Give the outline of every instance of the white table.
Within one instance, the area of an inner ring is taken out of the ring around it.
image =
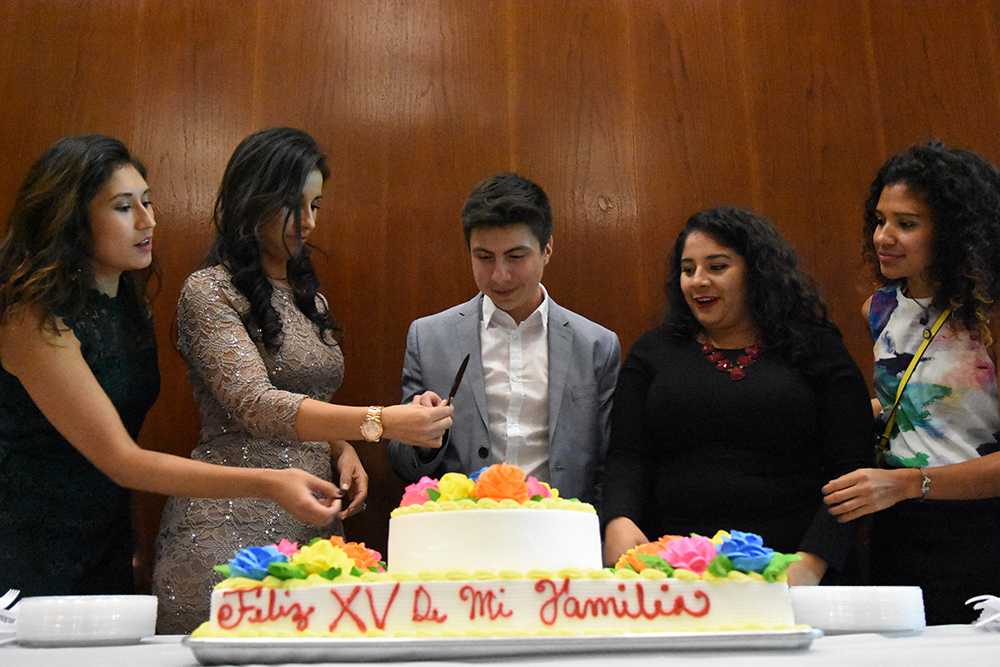
[[[665,665],[717,665],[721,667],[747,666],[772,667],[799,665],[810,667],[847,665],[851,667],[897,665],[910,667],[959,665],[963,667],[984,667],[1000,664],[1000,632],[978,630],[968,626],[951,625],[932,627],[917,635],[891,637],[874,634],[859,634],[822,637],[814,641],[808,650],[645,652],[558,656],[468,661],[389,663],[401,667],[429,667],[435,665],[512,665],[518,667],[562,667],[572,665],[590,665],[594,667],[661,667]],[[192,667],[198,665],[190,650],[181,644],[178,636],[153,637],[138,645],[117,647],[71,648],[28,648],[10,644],[0,646],[0,664],[4,667],[83,667],[91,665],[140,665],[144,667]]]

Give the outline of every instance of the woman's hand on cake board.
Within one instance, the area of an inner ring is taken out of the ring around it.
[[[827,570],[827,564],[825,560],[811,553],[801,551],[796,553],[801,559],[790,564],[787,571],[787,582],[789,586],[811,586],[818,585]]]
[[[632,519],[620,515],[609,522],[605,529],[604,552],[604,562],[606,566],[612,567],[624,553],[633,547],[650,541]]]
[[[366,507],[366,500],[368,493],[368,476],[355,450],[348,442],[342,440],[331,442],[331,453],[339,479],[339,488],[349,502],[348,506],[341,511],[339,516],[342,520],[362,512]]]

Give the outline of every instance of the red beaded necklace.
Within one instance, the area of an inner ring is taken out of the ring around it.
[[[718,370],[728,374],[731,380],[736,381],[742,380],[746,375],[745,369],[760,358],[762,351],[762,347],[756,343],[743,348],[743,353],[732,363],[723,352],[708,341],[702,341],[701,350],[706,359],[715,366]]]

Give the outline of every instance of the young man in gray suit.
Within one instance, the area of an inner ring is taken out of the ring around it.
[[[543,272],[553,253],[552,216],[547,196],[538,185],[513,173],[502,173],[483,180],[471,191],[461,215],[478,295],[468,302],[413,322],[409,328],[402,378],[403,403],[415,400],[433,406],[444,400],[464,355],[471,355],[464,379],[454,400],[453,427],[441,449],[416,448],[393,441],[389,445],[389,458],[398,476],[412,483],[424,475],[438,477],[448,472],[470,473],[497,461],[510,463],[559,489],[561,495],[599,504],[599,484],[609,439],[611,405],[620,363],[620,345],[615,333],[557,305],[541,284]]]

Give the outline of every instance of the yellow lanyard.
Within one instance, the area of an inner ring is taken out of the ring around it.
[[[927,348],[931,342],[952,312],[952,308],[946,308],[938,317],[930,329],[924,329],[922,341],[899,383],[891,412],[884,430],[879,439],[879,453],[883,454],[888,451],[891,432],[895,424],[896,412],[906,385]]]

